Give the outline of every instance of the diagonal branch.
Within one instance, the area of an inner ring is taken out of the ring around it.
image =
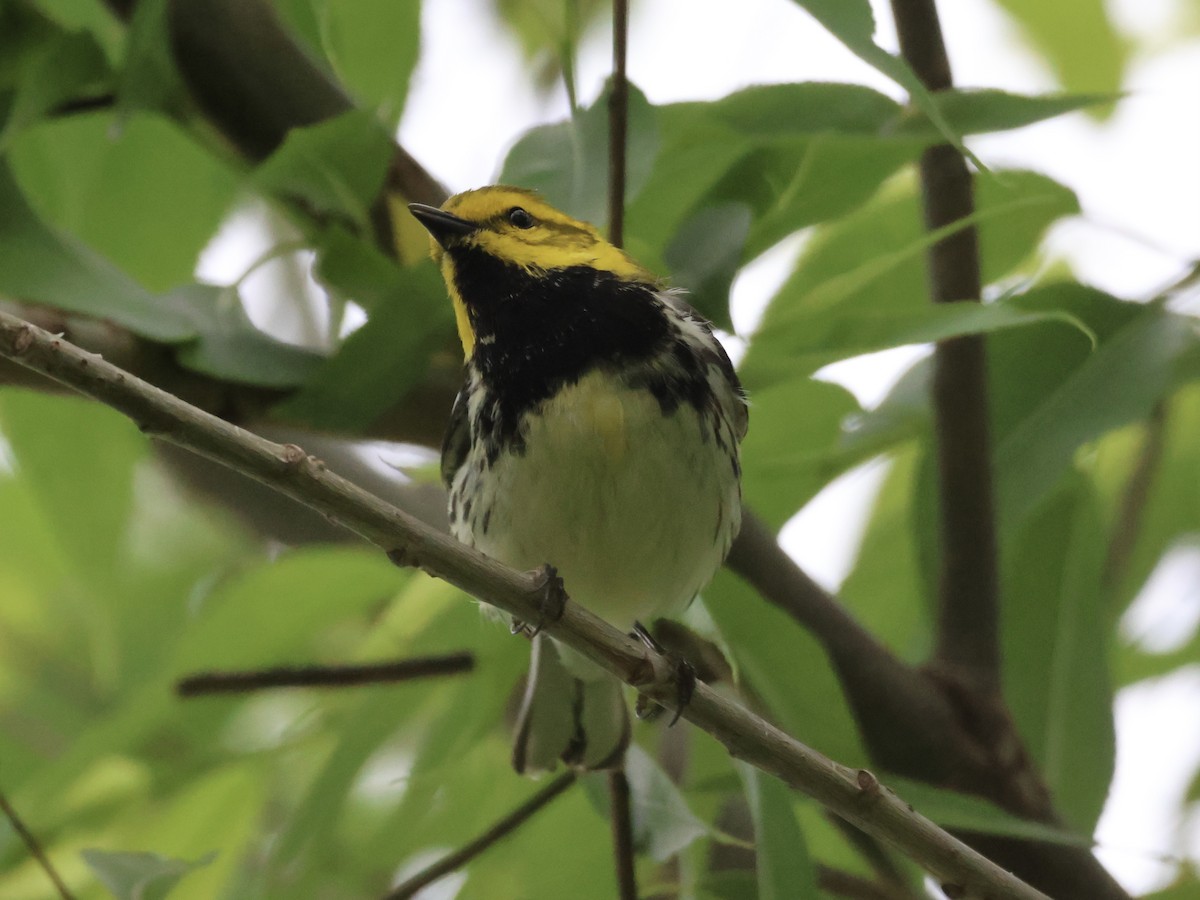
[[[982,336],[970,336],[939,342],[934,357],[933,400],[937,453],[940,520],[940,570],[936,640],[933,665],[946,675],[988,694],[1000,690],[999,589],[985,344]],[[974,212],[973,185],[965,160],[950,144],[927,148],[919,162],[926,226],[932,231],[964,219]],[[934,0],[891,0],[902,54],[930,92],[952,87],[951,73]],[[980,260],[977,228],[968,225],[933,245],[928,256],[930,289],[934,303],[981,300]]]
[[[557,777],[536,793],[527,801],[497,822],[477,838],[396,886],[385,896],[384,900],[407,900],[429,885],[466,864],[515,830],[575,783],[577,778],[574,772],[567,772]]]
[[[51,882],[61,900],[73,900],[73,895],[48,857],[37,838],[19,816],[5,795],[0,791],[0,812],[25,845],[30,854]]]
[[[0,312],[0,355],[43,373],[127,415],[147,433],[237,469],[325,515],[384,550],[397,565],[416,566],[524,621],[537,621],[546,586],[540,572],[522,573],[503,565],[426,526],[326,469],[323,463],[294,445],[275,444],[205,413],[42,330]],[[839,766],[701,682],[681,715],[722,743],[731,754],[805,792],[841,816],[902,851],[944,883],[954,885],[970,893],[1028,900],[1045,896],[934,825],[885,788],[868,772]],[[567,603],[561,619],[545,626],[546,632],[663,706],[672,708],[679,693],[673,664],[577,604]]]

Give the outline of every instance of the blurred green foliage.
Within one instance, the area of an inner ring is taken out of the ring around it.
[[[1042,251],[1046,230],[1080,211],[1072,191],[1039,173],[996,169],[976,179],[987,305],[934,309],[926,303],[922,228],[912,163],[931,140],[1013,128],[1113,99],[1134,49],[1098,0],[998,1],[1070,94],[1031,98],[986,90],[920,98],[912,109],[860,85],[810,83],[751,87],[715,101],[655,105],[631,92],[627,244],[633,254],[689,290],[699,309],[728,331],[730,284],[749,262],[798,233],[803,246],[747,343],[741,370],[754,404],[743,460],[748,503],[778,527],[841,474],[869,461],[886,471],[841,601],[902,659],[919,664],[929,650],[936,559],[928,361],[916,362],[875,409],[812,375],[829,362],[960,334],[988,333],[1003,566],[1005,689],[1015,717],[1072,831],[1047,834],[980,801],[915,784],[900,791],[935,820],[977,831],[1087,841],[1106,797],[1114,763],[1112,695],[1124,685],[1176,672],[1200,657],[1200,630],[1160,653],[1128,637],[1118,623],[1165,553],[1200,537],[1200,343],[1194,317],[1162,302],[1136,303],[1081,285]],[[0,788],[24,814],[79,897],[356,899],[382,896],[390,883],[475,835],[535,790],[509,771],[506,718],[526,649],[446,584],[395,569],[376,553],[350,545],[273,549],[242,522],[180,486],[144,436],[117,414],[77,399],[0,387]],[[281,391],[280,416],[353,437],[421,381],[453,342],[452,317],[432,265],[400,266],[377,247],[371,216],[419,52],[417,0],[277,0],[278,11],[318,65],[343,84],[362,110],[296,132],[258,167],[241,161],[189,110],[164,40],[164,3],[146,0],[128,27],[94,0],[0,1],[0,296],[124,327],[184,368],[232,383]],[[643,723],[631,762],[640,881],[700,898],[815,897],[818,863],[869,876],[869,865],[812,803],[737,765],[707,736],[689,730],[686,772],[672,779],[657,762],[662,725]],[[781,726],[848,766],[868,762],[851,712],[818,642],[723,571],[688,620],[725,649],[743,687]],[[457,897],[612,897],[614,889],[602,779],[593,775],[469,868]],[[312,325],[302,346],[247,312],[240,281],[197,283],[196,260],[251,199],[280,211],[311,258],[313,285],[272,298],[277,315]],[[384,659],[467,649],[477,657],[472,675],[335,692],[300,690],[179,702],[175,679],[199,669]],[[583,98],[570,120],[530,129],[503,159],[504,178],[543,190],[551,201],[602,224],[606,192],[607,97]],[[571,74],[576,45],[606,14],[600,3],[491,3],[542,85]],[[907,87],[912,75],[876,42],[868,3],[800,2],[856,53]],[[11,829],[0,822],[0,898],[39,900],[49,887]],[[1161,448],[1133,533],[1124,534],[1124,495],[1148,442]],[[753,838],[760,850],[755,874],[716,870],[710,859]],[[751,835],[731,832],[721,816],[735,797],[748,801]],[[352,301],[367,320],[346,338],[336,326]],[[1162,900],[1194,896],[1196,880],[1185,872]]]

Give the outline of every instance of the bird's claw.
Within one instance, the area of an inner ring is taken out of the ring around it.
[[[545,563],[536,573],[539,582],[536,588],[537,596],[535,601],[538,608],[538,617],[536,623],[532,624],[514,621],[512,628],[513,634],[525,632],[531,639],[540,633],[546,625],[556,623],[562,618],[568,598],[563,581],[554,566]]]
[[[697,680],[696,670],[688,661],[668,652],[640,622],[635,622],[633,636],[642,642],[649,650],[664,657],[674,668],[674,684],[676,688],[675,712],[667,727],[672,727],[680,718],[683,711],[690,702],[694,693]],[[635,714],[640,720],[653,715],[660,707],[643,694],[639,694],[635,707]]]

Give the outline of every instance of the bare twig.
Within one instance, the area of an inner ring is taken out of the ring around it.
[[[628,85],[626,70],[628,15],[628,0],[613,0],[613,69],[609,102],[609,182],[608,186],[609,208],[609,240],[618,247],[623,246],[624,202],[625,196],[628,111]]]
[[[982,336],[970,336],[939,342],[934,359],[933,399],[939,480],[941,566],[934,664],[983,692],[1000,691],[999,594],[985,346]],[[951,145],[939,145],[926,150],[919,161],[926,226],[933,231],[970,216],[974,212],[973,185],[965,160]],[[951,73],[934,0],[891,0],[902,54],[930,92],[952,87]],[[933,302],[980,301],[981,279],[977,228],[970,225],[935,243],[927,257]]]
[[[613,67],[609,100],[608,194],[609,240],[617,247],[623,246],[623,238],[628,108],[628,87],[626,75],[628,0],[613,0]],[[607,779],[610,801],[610,818],[615,872],[619,897],[623,900],[637,900],[638,892],[634,859],[632,813],[629,782],[622,768],[608,772]]]
[[[426,526],[333,473],[298,447],[273,443],[205,413],[42,330],[0,312],[0,354],[50,376],[126,414],[150,435],[180,445],[245,473],[324,514],[384,550],[396,564],[419,567],[525,622],[538,619],[546,583],[540,572],[518,572]],[[719,740],[731,754],[797,788],[914,859],[938,879],[977,892],[1028,900],[1045,896],[938,828],[864,772],[839,766],[701,682],[681,715]],[[545,632],[668,709],[674,707],[679,690],[675,666],[637,640],[611,626],[581,606],[568,602],[560,619],[545,625]]]
[[[474,840],[398,885],[385,896],[384,900],[407,900],[423,888],[466,864],[522,825],[526,821],[575,783],[577,779],[574,772],[567,772],[557,777],[519,807],[511,812]]]
[[[610,817],[616,878],[620,900],[637,900],[638,892],[634,862],[634,855],[630,785],[623,769],[617,769],[606,773],[610,800]]]
[[[187,676],[177,681],[176,692],[182,697],[191,697],[220,693],[242,693],[282,687],[318,687],[331,688],[400,682],[422,678],[462,674],[474,670],[474,657],[468,651],[443,656],[414,658],[377,664],[323,666],[288,666],[254,670],[203,672]]]
[[[73,895],[70,891],[53,865],[38,840],[18,815],[3,792],[0,792],[0,810],[23,842],[31,855],[53,884],[61,900],[73,900]]]

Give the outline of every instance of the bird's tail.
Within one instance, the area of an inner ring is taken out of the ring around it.
[[[630,721],[621,683],[597,669],[595,678],[580,678],[564,665],[560,647],[546,635],[536,635],[532,641],[531,664],[526,688],[518,717],[512,762],[517,773],[532,774],[553,770],[559,760],[587,770],[614,768],[620,765],[630,740]]]

